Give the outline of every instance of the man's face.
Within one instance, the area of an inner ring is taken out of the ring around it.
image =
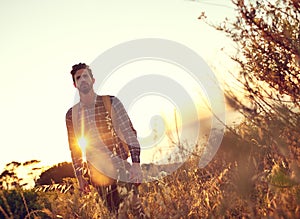
[[[74,86],[81,92],[85,94],[89,93],[89,92],[93,87],[93,85],[95,81],[95,79],[91,77],[87,69],[81,69],[77,71],[74,76],[75,82]]]

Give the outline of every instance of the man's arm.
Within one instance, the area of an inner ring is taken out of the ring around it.
[[[140,165],[140,145],[137,138],[137,134],[127,113],[123,105],[119,99],[115,97],[112,100],[112,107],[114,107],[113,111],[115,112],[115,122],[113,118],[113,122],[115,126],[116,125],[122,133],[122,137],[123,135],[125,139],[121,140],[125,140],[129,148],[130,153],[133,164],[129,171],[130,176],[130,180],[135,183],[141,183],[143,179],[143,176],[142,171]]]
[[[113,125],[118,127],[118,129],[116,129],[123,133],[122,134],[124,138],[125,139],[120,139],[127,143],[131,156],[132,162],[135,163],[139,164],[140,162],[140,145],[137,139],[137,134],[127,113],[123,105],[120,100],[116,97],[112,97],[112,105],[114,114],[113,117]],[[118,131],[116,134],[118,135]]]
[[[79,185],[82,190],[88,185],[83,177],[83,167],[82,156],[82,152],[78,144],[73,126],[72,119],[72,109],[71,109],[67,112],[66,117],[66,125],[67,129],[68,137],[69,148],[71,153],[72,162],[75,174],[78,181]]]

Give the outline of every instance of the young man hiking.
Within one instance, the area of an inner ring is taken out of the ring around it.
[[[80,63],[73,66],[71,72],[74,85],[79,91],[80,98],[80,102],[69,109],[66,115],[66,123],[68,134],[69,148],[70,148],[73,165],[80,189],[84,193],[89,192],[89,184],[93,185],[97,190],[105,205],[111,213],[118,215],[119,208],[124,199],[124,187],[126,194],[133,193],[133,198],[131,200],[131,210],[134,216],[138,218],[146,218],[139,199],[137,187],[142,180],[142,172],[140,166],[140,147],[135,130],[123,105],[117,97],[111,96],[100,96],[95,93],[93,87],[95,80],[89,66],[84,63]],[[132,165],[126,161],[131,155]],[[122,186],[122,197],[118,191]]]

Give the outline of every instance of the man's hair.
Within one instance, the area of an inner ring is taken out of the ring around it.
[[[73,81],[75,84],[75,80],[74,76],[78,70],[85,69],[87,69],[90,76],[93,78],[92,70],[91,70],[89,66],[84,63],[78,63],[80,64],[76,64],[72,66],[72,69],[70,73],[71,73]]]

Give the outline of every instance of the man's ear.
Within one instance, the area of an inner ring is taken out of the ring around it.
[[[94,77],[92,79],[94,85],[95,81],[95,78]]]

